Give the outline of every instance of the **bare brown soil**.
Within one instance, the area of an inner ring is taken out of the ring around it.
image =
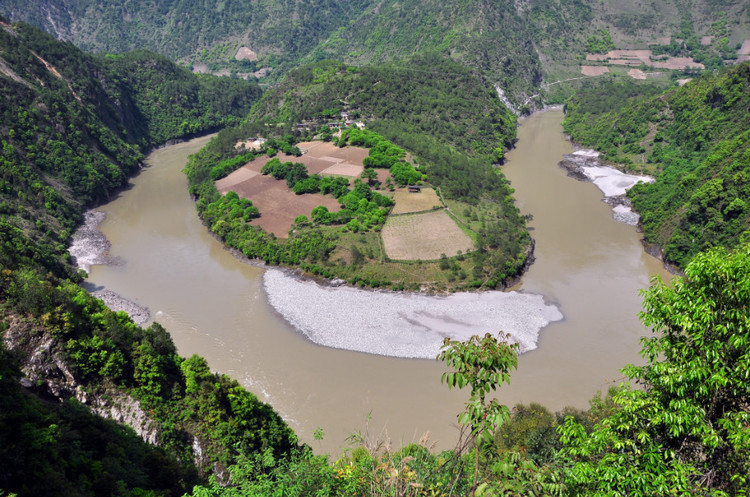
[[[368,149],[360,147],[348,147],[339,148],[331,142],[323,142],[317,141],[315,142],[302,142],[297,145],[303,152],[303,156],[308,155],[320,158],[325,157],[339,159],[343,161],[361,165],[363,160],[369,153]]]
[[[639,80],[643,80],[647,79],[647,77],[646,73],[645,73],[639,69],[631,69],[628,71],[628,75],[635,79]]]
[[[713,38],[713,36],[702,36],[701,39],[701,45],[706,46],[711,45]]]
[[[318,194],[311,194],[297,195],[289,189],[284,181],[277,180],[270,176],[263,176],[254,171],[249,171],[243,168],[216,183],[221,195],[234,190],[240,197],[250,199],[260,212],[262,217],[253,220],[251,224],[259,226],[265,230],[281,238],[286,238],[295,218],[300,215],[309,216],[313,208],[324,204],[330,211],[335,212],[340,209],[338,201],[332,197]],[[235,181],[234,175],[248,178],[241,181]],[[221,189],[218,184],[224,180]]]
[[[739,50],[738,51],[738,55],[750,55],[750,39],[746,40],[744,40]]]
[[[259,140],[248,140],[246,141],[240,141],[236,142],[235,147],[236,149],[245,148],[245,150],[250,150],[259,149],[263,143]]]
[[[652,50],[613,50],[605,54],[587,54],[586,60],[595,61],[606,62],[611,65],[637,66],[644,64],[657,68],[676,70],[680,70],[690,68],[705,69],[704,65],[696,62],[691,58],[687,57],[670,57],[664,61],[655,61],[651,60],[652,54]]]
[[[239,48],[235,56],[235,60],[243,60],[256,61],[258,58],[256,53],[248,48],[243,46]]]
[[[363,173],[364,167],[360,165],[360,166],[349,163],[336,163],[321,171],[321,174],[326,175],[335,176],[358,177]]]
[[[661,68],[673,70],[680,70],[690,68],[705,69],[704,65],[695,61],[689,57],[669,57],[666,61],[652,62],[650,65],[656,68]]]
[[[395,260],[430,260],[439,259],[442,253],[450,257],[456,255],[460,251],[466,253],[474,249],[473,241],[459,228],[444,209],[420,214],[396,216],[390,216],[387,220],[382,232],[385,251],[388,257]]]
[[[231,190],[236,186],[259,175],[259,172],[246,167],[244,167],[235,171],[228,176],[217,181],[216,182],[216,188],[222,195]]]
[[[193,73],[202,74],[207,74],[210,72],[207,64],[203,63],[198,63],[200,64],[194,64],[193,67]]]
[[[649,65],[652,52],[651,50],[613,50],[605,54],[587,54],[586,60],[597,61],[609,61],[614,64],[615,63],[613,59],[618,60],[626,60],[630,62],[622,63],[624,65],[635,63],[637,65],[643,62]]]
[[[604,66],[587,66],[583,65],[585,66],[581,66],[581,73],[586,76],[599,76],[608,73],[609,71],[608,67]]]
[[[401,214],[422,212],[431,210],[437,206],[442,208],[442,204],[433,188],[422,188],[421,192],[417,193],[409,193],[406,188],[401,188],[396,190],[393,198],[395,204],[390,214]]]
[[[281,238],[286,238],[295,218],[300,215],[309,216],[312,209],[322,204],[332,212],[337,212],[340,208],[338,201],[332,197],[316,194],[297,195],[287,187],[286,183],[260,174],[262,167],[271,159],[266,156],[257,158],[225,177],[216,182],[217,191],[222,195],[232,190],[242,197],[250,199],[260,212],[262,216],[251,223]],[[303,155],[299,157],[282,154],[276,155],[281,162],[300,162],[306,166],[310,174],[334,175],[355,178],[360,176],[363,170],[362,159],[368,155],[368,149],[356,147],[348,147],[340,148],[329,142],[303,142],[297,145],[303,151]],[[242,142],[237,145],[244,145],[248,148],[254,147],[254,142]]]

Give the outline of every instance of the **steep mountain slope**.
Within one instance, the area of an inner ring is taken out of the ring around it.
[[[443,2],[427,0],[379,2],[348,26],[344,26],[310,55],[307,59],[333,58],[357,65],[403,58],[419,52],[439,51],[468,66],[482,71],[512,95],[527,94],[542,82],[542,70],[532,39],[522,19],[511,2],[493,2],[485,0],[476,0],[460,2]],[[435,71],[441,71],[440,66],[434,66]]]
[[[675,88],[662,95],[627,103],[623,108],[610,112],[591,112],[590,100],[579,96],[568,104],[565,128],[575,141],[602,151],[605,158],[630,169],[652,172],[658,177],[655,183],[638,185],[628,193],[641,216],[646,242],[661,247],[666,262],[683,267],[699,252],[714,246],[736,247],[746,239],[750,223],[747,200],[750,195],[750,147],[750,62],[714,74],[708,73],[682,87]],[[593,88],[598,92],[611,90]]]
[[[257,84],[194,75],[159,56],[142,52],[110,58],[95,58],[28,25],[13,25],[0,18],[0,290],[0,493],[75,495],[180,495],[212,469],[219,473],[238,456],[264,451],[274,457],[297,451],[296,437],[276,413],[231,379],[211,373],[203,358],[180,358],[167,332],[156,323],[147,329],[137,327],[126,314],[112,312],[76,284],[82,276],[70,263],[66,249],[71,233],[81,219],[83,209],[114,194],[138,168],[147,146],[237,121],[259,94]],[[136,432],[94,417],[91,410],[128,422]],[[160,445],[161,449],[146,445],[141,439]]]
[[[253,72],[257,66],[250,60],[231,64],[240,46],[247,46],[263,59],[263,66],[290,68],[289,62],[295,62],[363,11],[374,4],[373,0],[333,1],[298,0],[279,2],[228,2],[224,0],[210,0],[200,3],[185,1],[147,1],[121,2],[108,0],[62,1],[39,0],[32,3],[9,0],[0,11],[15,20],[24,20],[43,28],[60,39],[71,40],[83,49],[100,52],[120,52],[136,49],[150,49],[175,60],[184,59],[192,63],[208,62],[244,72]]]
[[[64,246],[78,220],[83,206],[106,199],[113,189],[124,186],[142,158],[141,148],[193,132],[205,131],[238,120],[237,116],[246,113],[259,92],[258,86],[239,81],[195,76],[155,54],[137,53],[101,59],[84,54],[68,43],[62,43],[28,25],[12,25],[0,20],[0,103],[3,170],[0,194],[3,233],[17,242],[12,251],[4,251],[3,258],[10,264],[14,256],[32,258],[32,251],[46,260],[45,267],[59,275],[66,273],[55,259],[64,258]],[[33,243],[33,247],[15,234],[18,229]]]
[[[84,1],[7,0],[0,5],[0,13],[39,25],[59,38],[71,40],[84,49],[113,52],[145,48],[205,70],[250,75],[264,67],[270,69],[269,80],[275,83],[288,71],[300,65],[331,57],[356,66],[406,57],[424,51],[440,51],[465,64],[481,70],[508,93],[519,107],[535,94],[543,81],[549,84],[562,79],[581,78],[579,64],[590,38],[607,29],[618,48],[644,48],[664,37],[681,39],[704,58],[716,58],[716,50],[730,54],[750,33],[750,12],[746,3],[723,0],[625,2],[613,0],[541,0],[442,2],[431,0],[390,0],[253,2],[249,4],[212,0],[197,4],[189,2],[88,0]],[[702,46],[702,36],[711,36],[715,47]],[[552,89],[568,88],[569,83]]]
[[[271,68],[272,80],[301,63],[332,57],[358,64],[380,62],[426,50],[444,50],[459,60],[487,71],[497,83],[516,92],[528,92],[541,81],[541,69],[532,41],[512,3],[481,0],[448,3],[431,0],[386,1],[360,0],[352,2],[312,2],[305,0],[290,2],[255,2],[249,5],[234,2],[212,1],[200,6],[187,2],[113,2],[105,0],[51,2],[40,0],[30,9],[27,3],[10,0],[1,11],[15,19],[28,21],[42,27],[60,38],[73,40],[80,47],[88,50],[118,52],[138,48],[145,48],[195,64],[206,62],[213,68],[225,67],[240,72],[251,72],[262,66]],[[233,61],[241,45],[250,48],[260,60]]]

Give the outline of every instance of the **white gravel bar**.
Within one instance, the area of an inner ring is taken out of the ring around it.
[[[639,220],[639,215],[631,209],[630,201],[626,195],[628,189],[641,182],[653,182],[654,178],[648,176],[627,174],[609,166],[603,165],[599,158],[599,152],[589,149],[580,149],[564,156],[559,165],[566,169],[569,175],[580,180],[592,182],[603,193],[605,201],[613,207],[613,216],[617,221],[636,226]]]
[[[104,212],[94,210],[90,210],[84,213],[84,222],[71,237],[71,245],[68,250],[78,268],[82,269],[88,273],[93,265],[104,265],[119,262],[109,256],[110,243],[102,232],[97,229],[106,216]],[[105,289],[101,289],[90,293],[100,299],[113,311],[125,311],[139,327],[146,325],[151,319],[150,310],[112,291]]]
[[[322,285],[276,269],[268,269],[264,275],[264,284],[270,304],[292,325],[313,342],[324,346],[394,357],[435,359],[445,337],[463,341],[474,335],[483,335],[488,332],[494,335],[501,331],[511,335],[511,340],[519,344],[520,352],[536,349],[540,329],[553,321],[561,320],[563,316],[556,306],[544,304],[543,296],[523,293],[494,291],[477,293],[458,293],[447,296],[430,296],[412,293],[367,290],[343,286],[335,287]]]
[[[87,272],[89,272],[92,265],[109,263],[108,252],[110,248],[110,243],[106,238],[98,229],[99,224],[105,219],[105,212],[90,210],[84,213],[84,222],[74,233],[71,238],[71,245],[68,250],[74,261],[77,266]]]
[[[608,166],[581,166],[583,172],[603,193],[605,197],[617,196],[625,194],[627,190],[636,184],[642,182],[651,182],[655,180],[647,176],[633,175],[627,174]]]

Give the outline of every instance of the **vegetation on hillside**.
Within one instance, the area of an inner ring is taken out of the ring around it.
[[[213,78],[198,78],[157,55],[142,52],[101,59],[82,53],[69,43],[62,43],[31,26],[21,24],[0,28],[1,55],[5,74],[0,77],[0,126],[2,175],[0,179],[0,226],[5,247],[2,257],[9,264],[23,258],[44,261],[45,268],[57,275],[70,272],[65,247],[84,207],[107,199],[112,191],[125,185],[128,177],[138,169],[144,148],[174,138],[211,129],[237,121],[259,94],[258,86],[240,81],[217,81]]]
[[[209,63],[213,69],[228,67],[237,72],[252,72],[260,66],[250,61],[237,61],[233,59],[240,46],[248,46],[262,56],[262,65],[287,70],[314,47],[373,3],[367,0],[348,1],[344,4],[331,0],[257,3],[250,6],[242,3],[213,0],[201,5],[190,2],[172,2],[161,0],[150,2],[132,2],[124,3],[110,0],[49,2],[45,0],[36,0],[32,3],[10,0],[2,5],[2,13],[15,20],[29,22],[45,29],[62,39],[72,39],[81,49],[97,52],[119,53],[137,49],[147,49],[176,60],[188,57],[192,63]]]
[[[620,165],[627,170],[647,172],[656,176],[655,183],[636,185],[628,194],[641,217],[645,240],[662,248],[665,262],[683,267],[698,253],[714,246],[737,247],[750,226],[750,215],[746,203],[750,190],[746,177],[750,172],[748,131],[750,123],[750,64],[745,63],[714,74],[708,73],[682,87],[672,89],[661,95],[621,102],[623,107],[611,110],[598,104],[600,95],[611,93],[613,86],[600,84],[588,88],[566,105],[567,116],[563,126],[575,142],[601,150],[604,159]]]
[[[448,199],[459,202],[463,206],[458,214],[472,230],[479,248],[468,257],[460,256],[458,278],[434,261],[435,273],[450,288],[472,287],[492,288],[502,285],[520,273],[527,259],[530,240],[523,220],[513,202],[511,189],[502,174],[493,164],[503,160],[505,151],[515,140],[515,118],[476,73],[435,54],[413,57],[407,63],[358,68],[348,67],[336,62],[325,61],[293,71],[287,80],[265,94],[243,125],[224,132],[191,160],[187,168],[191,192],[198,197],[197,207],[204,219],[225,242],[251,257],[260,258],[269,263],[298,265],[316,274],[341,278],[371,286],[417,287],[432,280],[409,281],[397,268],[373,252],[381,246],[375,243],[365,269],[346,262],[358,259],[352,249],[338,262],[330,258],[342,244],[340,232],[297,224],[287,241],[283,242],[240,220],[205,216],[204,210],[219,198],[209,172],[218,164],[241,154],[235,147],[236,140],[271,130],[290,139],[310,138],[297,129],[297,123],[325,123],[344,112],[366,119],[368,128],[374,131],[372,141],[359,131],[345,130],[336,143],[344,147],[350,142],[371,147],[371,154],[364,160],[368,166],[389,166],[398,183],[422,179],[422,175]],[[429,72],[432,76],[418,87],[413,84],[413,75]],[[361,231],[362,215],[350,216],[347,211],[357,210],[353,204],[343,211],[347,217],[360,219],[353,232]],[[411,153],[419,167],[418,172],[402,158],[407,154],[403,149]],[[375,192],[374,200],[365,193],[366,200],[381,207],[388,207]],[[365,228],[380,225],[381,221],[364,221]],[[361,183],[355,189],[369,190],[366,184]],[[444,70],[435,73],[437,65]]]
[[[608,48],[638,48],[668,35],[672,39],[666,45],[653,47],[660,53],[689,54],[710,68],[720,68],[722,61],[735,59],[737,44],[750,35],[750,27],[743,3],[718,0],[642,2],[635,8],[631,1],[556,0],[501,2],[478,0],[459,2],[440,2],[433,0],[382,1],[360,0],[343,2],[298,0],[283,2],[263,2],[249,6],[220,0],[210,0],[199,5],[188,2],[146,1],[115,2],[111,0],[64,1],[37,0],[7,0],[0,5],[0,13],[42,27],[60,39],[72,40],[79,47],[97,52],[120,52],[144,48],[204,70],[251,78],[261,67],[271,71],[257,73],[270,84],[280,81],[289,71],[301,65],[332,58],[357,66],[369,65],[407,58],[415,54],[435,51],[482,72],[494,84],[498,84],[519,109],[542,104],[541,99],[529,98],[541,92],[558,100],[570,94],[576,82],[541,88],[540,84],[580,77],[579,60],[586,50],[604,51]],[[256,57],[235,59],[241,46],[250,48]],[[714,36],[711,45],[703,46],[701,36]]]
[[[157,323],[146,329],[137,327],[126,314],[112,312],[76,284],[82,276],[72,265],[65,247],[85,208],[109,198],[137,170],[147,146],[237,121],[260,92],[255,84],[194,76],[157,55],[142,52],[110,58],[96,58],[27,25],[11,25],[0,19],[0,246],[0,329],[5,337],[0,350],[0,490],[25,495],[179,495],[210,472],[236,463],[237,457],[261,452],[277,458],[298,450],[295,435],[270,407],[260,402],[234,380],[211,373],[202,357],[180,358],[167,332]],[[83,399],[129,411],[141,409],[160,448],[147,445],[131,430],[93,416]],[[38,373],[21,389],[18,381],[36,367]]]
[[[233,484],[225,488],[215,481],[192,490],[195,496],[304,495],[316,494],[350,496],[367,495],[398,496],[451,495],[501,496],[532,495],[577,496],[633,495],[700,495],[722,497],[745,494],[750,476],[750,443],[748,439],[750,388],[745,380],[750,342],[749,316],[740,310],[750,306],[750,244],[732,252],[716,249],[695,258],[686,268],[686,275],[668,286],[657,279],[644,294],[643,322],[653,333],[642,339],[643,366],[627,365],[622,372],[631,383],[612,389],[607,397],[595,396],[586,412],[570,409],[554,414],[539,404],[517,405],[511,410],[493,400],[485,402],[485,395],[508,380],[508,372],[515,367],[514,349],[488,335],[461,343],[447,341],[439,357],[449,362],[450,370],[443,376],[449,385],[472,387],[466,410],[458,417],[468,428],[454,450],[432,453],[426,439],[394,452],[385,442],[355,434],[355,448],[331,464],[325,457],[308,455],[289,460],[246,459],[230,469]]]

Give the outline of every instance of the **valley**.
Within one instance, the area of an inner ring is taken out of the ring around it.
[[[400,443],[416,441],[426,429],[440,448],[449,449],[455,436],[455,412],[460,408],[461,398],[439,384],[441,366],[432,360],[447,329],[454,338],[479,333],[490,326],[508,333],[522,344],[519,370],[500,395],[503,402],[513,404],[542,398],[554,410],[571,404],[583,407],[593,393],[617,381],[619,364],[639,360],[635,344],[644,330],[636,317],[640,305],[636,290],[647,286],[650,275],[657,272],[668,278],[658,261],[643,252],[635,228],[615,221],[596,187],[567,177],[557,163],[571,148],[559,129],[560,110],[541,113],[521,122],[519,146],[511,152],[507,168],[522,210],[533,214],[537,242],[535,262],[513,293],[489,292],[455,295],[455,302],[437,296],[418,304],[416,294],[321,287],[274,269],[250,266],[224,249],[199,223],[180,174],[182,161],[204,141],[185,144],[155,152],[132,190],[101,209],[107,216],[100,228],[113,245],[109,253],[122,263],[92,267],[87,285],[114,290],[149,308],[154,319],[169,329],[181,354],[201,353],[212,367],[237,378],[280,411],[305,441],[327,452],[338,453],[351,433],[366,429]],[[322,442],[314,442],[312,435],[317,426],[327,435]],[[421,357],[416,361],[384,356]],[[336,348],[375,353],[371,355]]]
[[[750,5],[722,0],[650,2],[436,2],[432,0],[262,3],[251,7],[211,0],[198,12],[191,3],[32,0],[30,4],[7,0],[1,7],[0,47],[0,495],[318,495],[564,495],[659,494],[742,495],[750,480],[746,370],[750,212],[747,198]]]

